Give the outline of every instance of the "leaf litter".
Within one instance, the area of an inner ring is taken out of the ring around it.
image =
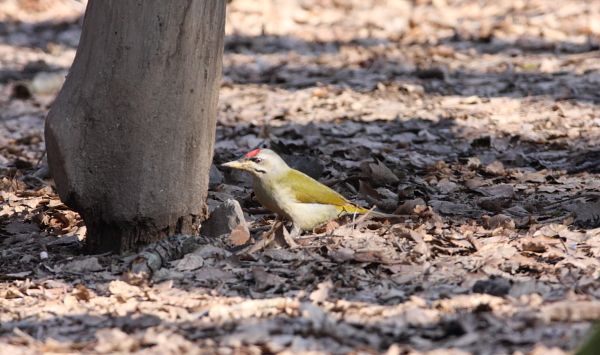
[[[131,256],[82,255],[85,227],[78,215],[59,202],[44,165],[43,119],[75,54],[83,5],[61,0],[47,2],[10,0],[0,5],[0,18],[5,21],[0,48],[0,224],[0,346],[10,352],[191,352],[246,353],[353,352],[489,354],[501,353],[562,354],[574,349],[600,314],[598,278],[600,243],[598,140],[600,136],[598,60],[600,5],[583,1],[560,3],[545,1],[480,3],[473,1],[266,1],[235,0],[229,4],[223,81],[220,94],[219,121],[208,203],[211,211],[239,200],[241,210],[212,234],[190,239],[180,236]],[[276,148],[289,163],[364,206],[403,215],[398,221],[351,217],[334,221],[296,240],[295,249],[277,241],[248,255],[239,249],[257,242],[272,226],[274,217],[253,199],[249,177],[217,167],[259,145]]]

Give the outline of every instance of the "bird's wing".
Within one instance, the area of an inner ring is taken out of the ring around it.
[[[290,170],[284,178],[287,186],[290,186],[296,200],[302,203],[311,203],[326,204],[343,207],[346,212],[352,213],[356,212],[361,213],[361,208],[355,206],[334,190],[322,184],[303,173],[296,170]]]

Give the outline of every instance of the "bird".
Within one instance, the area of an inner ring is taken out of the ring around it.
[[[293,226],[291,235],[297,236],[303,231],[310,231],[319,226],[342,215],[349,214],[365,214],[370,212],[377,216],[385,217],[385,214],[372,211],[354,204],[337,192],[305,174],[290,167],[278,154],[271,150],[258,148],[249,152],[239,159],[222,164],[221,166],[244,171],[250,173],[253,178],[253,190],[258,201],[267,209],[291,221]]]

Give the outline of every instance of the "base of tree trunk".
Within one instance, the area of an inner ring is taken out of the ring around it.
[[[225,15],[225,0],[140,1],[88,0],[81,36],[75,59],[64,84],[45,120],[45,134],[49,167],[59,195],[65,204],[82,215],[87,227],[86,252],[93,253],[134,251],[141,246],[175,234],[197,235],[200,222],[206,215],[206,201],[210,169],[214,148],[218,96],[221,79]]]
[[[118,222],[108,223],[100,221],[89,221],[89,219],[84,218],[87,230],[86,241],[86,251],[96,253],[110,252],[121,253],[133,250],[137,250],[141,247],[150,243],[156,242],[167,237],[178,234],[182,234],[194,236],[199,234],[200,223],[204,218],[194,215],[187,215],[189,216],[180,217],[174,225],[160,228],[151,223],[142,221],[130,222]]]

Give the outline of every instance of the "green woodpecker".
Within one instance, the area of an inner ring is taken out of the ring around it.
[[[299,230],[311,230],[323,223],[336,218],[343,214],[366,213],[370,210],[354,205],[340,194],[305,174],[289,167],[281,157],[271,150],[267,149],[256,149],[251,151],[238,160],[226,163],[221,166],[247,171],[253,176],[253,189],[258,200],[264,207],[293,222],[295,235]]]

